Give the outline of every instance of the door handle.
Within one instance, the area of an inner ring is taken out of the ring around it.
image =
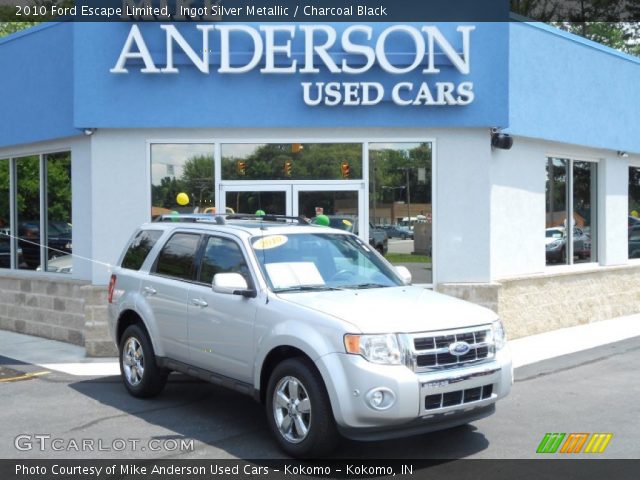
[[[143,291],[149,295],[155,295],[157,292],[157,290],[152,287],[148,286],[145,286]]]
[[[208,306],[208,303],[205,301],[201,299],[196,298],[192,298],[191,301],[192,304],[196,306],[203,307],[203,308]]]

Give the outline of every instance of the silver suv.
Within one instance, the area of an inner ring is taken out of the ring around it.
[[[391,438],[448,428],[477,420],[494,412],[496,401],[509,393],[514,375],[502,325],[493,311],[413,285],[407,269],[390,265],[380,254],[352,233],[307,223],[303,220],[271,216],[196,216],[171,217],[144,225],[135,233],[112,274],[109,287],[109,311],[111,332],[120,352],[120,367],[125,388],[136,397],[150,397],[162,391],[170,371],[181,372],[249,394],[266,406],[268,426],[284,452],[296,457],[319,456],[332,449],[339,434],[359,441]]]

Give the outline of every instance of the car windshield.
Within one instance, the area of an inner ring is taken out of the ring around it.
[[[378,288],[402,285],[402,281],[391,267],[378,257],[371,247],[353,235],[322,233],[294,233],[296,234],[255,236],[251,240],[251,244],[269,285],[275,292],[346,289]]]
[[[561,230],[557,230],[553,229],[555,230],[547,230],[546,233],[546,237],[549,238],[561,238],[563,237],[563,233]]]

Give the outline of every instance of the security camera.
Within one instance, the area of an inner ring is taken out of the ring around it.
[[[507,150],[511,149],[513,143],[513,139],[509,134],[497,133],[492,133],[491,138],[491,144],[492,148],[499,149]]]

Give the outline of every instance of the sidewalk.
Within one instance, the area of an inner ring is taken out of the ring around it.
[[[579,326],[562,329],[513,340],[509,342],[512,351],[514,368],[620,341],[640,335],[640,314],[636,314]],[[85,348],[52,340],[0,330],[0,355],[26,363],[38,365],[44,368],[77,376],[102,376],[119,375],[119,367],[117,358],[85,358]]]

